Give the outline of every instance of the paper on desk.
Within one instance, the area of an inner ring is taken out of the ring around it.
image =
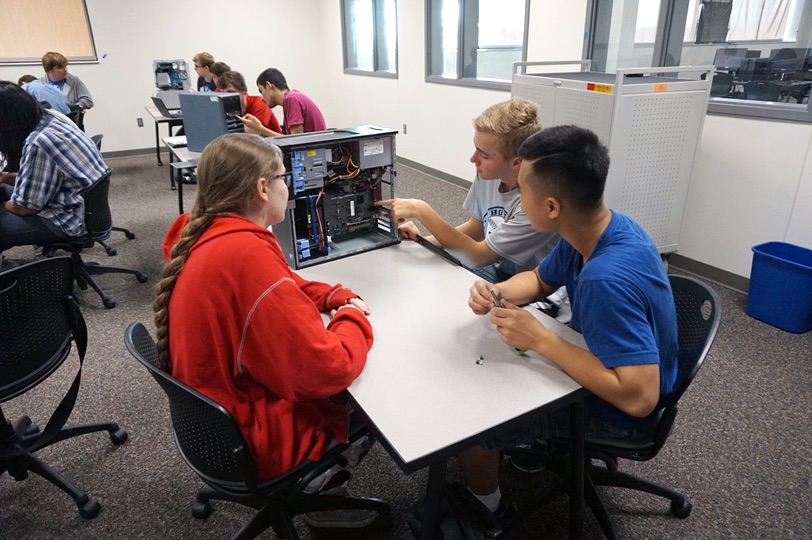
[[[177,136],[172,136],[164,138],[166,144],[172,147],[183,147],[187,145],[187,139],[185,135],[179,135]]]

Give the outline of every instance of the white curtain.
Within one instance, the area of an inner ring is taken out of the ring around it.
[[[733,0],[727,40],[733,42],[747,40],[761,40],[782,39],[792,0]]]

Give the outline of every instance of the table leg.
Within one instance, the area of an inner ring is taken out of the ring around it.
[[[570,538],[575,539],[583,539],[584,497],[585,472],[584,435],[584,402],[580,400],[571,405],[571,429],[573,441],[573,456],[571,466],[571,472],[572,480],[569,487],[570,515]]]
[[[423,521],[421,525],[421,540],[431,540],[435,538],[434,534],[437,523],[439,509],[446,469],[447,459],[432,463],[429,467],[429,474],[424,505],[424,514]]]
[[[178,199],[179,211],[179,215],[183,213],[183,174],[182,170],[178,169],[178,176],[176,184],[177,186]]]
[[[161,158],[160,151],[161,150],[160,143],[159,128],[159,124],[156,120],[154,123],[155,127],[155,133],[156,151],[157,161],[159,166],[163,165]]]

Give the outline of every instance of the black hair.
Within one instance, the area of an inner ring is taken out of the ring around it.
[[[530,136],[520,147],[518,156],[532,164],[532,176],[550,195],[569,202],[576,210],[589,211],[598,208],[602,203],[604,190],[610,162],[607,148],[600,141],[596,134],[587,129],[572,125],[563,125],[544,129]]]
[[[45,109],[29,94],[18,85],[10,81],[0,81],[0,154],[6,158],[5,170],[11,172],[17,172],[19,169],[24,141],[37,126],[45,113]]]
[[[269,82],[279,89],[282,90],[289,90],[285,77],[277,68],[268,68],[259,75],[256,82],[258,86],[263,87]]]

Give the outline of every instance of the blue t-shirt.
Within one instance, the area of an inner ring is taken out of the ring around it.
[[[538,272],[544,282],[553,286],[566,285],[572,308],[571,327],[582,334],[589,349],[608,368],[632,365],[660,364],[660,396],[671,393],[677,376],[677,328],[675,304],[665,269],[658,251],[648,236],[634,220],[624,214],[613,212],[611,221],[600,237],[592,254],[586,264],[582,264],[582,256],[563,238],[555,248],[539,265]],[[590,413],[607,423],[622,429],[639,429],[647,423],[647,419],[635,418],[596,397],[589,404]]]

